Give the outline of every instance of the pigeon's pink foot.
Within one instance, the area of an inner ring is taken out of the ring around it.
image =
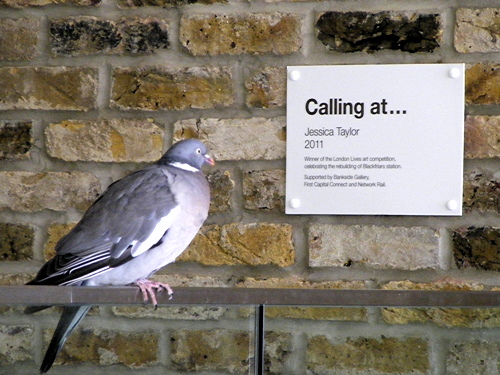
[[[142,293],[144,301],[146,302],[150,299],[156,309],[158,302],[157,304],[156,293],[161,291],[166,290],[168,294],[170,299],[173,293],[173,291],[169,285],[165,283],[156,282],[145,279],[138,279],[135,283],[139,288]]]

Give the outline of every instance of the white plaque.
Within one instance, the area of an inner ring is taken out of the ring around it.
[[[464,64],[413,64],[407,65],[323,66],[288,66],[287,105],[286,200],[286,214],[397,215],[442,215],[457,216],[462,214],[463,146],[464,120]]]

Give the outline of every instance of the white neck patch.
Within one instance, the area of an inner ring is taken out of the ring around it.
[[[174,163],[168,163],[172,166],[188,171],[192,172],[196,172],[200,171],[200,170],[196,168],[189,165],[189,164],[177,162],[172,162]]]

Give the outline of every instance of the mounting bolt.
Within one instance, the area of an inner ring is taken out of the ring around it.
[[[458,202],[455,200],[449,200],[448,202],[447,200],[446,206],[448,210],[456,210],[458,207]]]
[[[451,68],[448,73],[450,78],[457,78],[461,76],[461,74],[460,69],[456,68]]]
[[[289,78],[293,81],[295,81],[299,80],[301,76],[300,72],[296,70],[292,70],[289,74]]]
[[[289,203],[291,208],[295,209],[299,207],[301,205],[301,201],[297,198],[292,198],[294,199],[291,199]]]

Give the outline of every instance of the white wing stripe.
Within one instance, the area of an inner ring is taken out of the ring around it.
[[[69,263],[62,268],[50,275],[50,277],[61,275],[68,273],[71,273],[79,269],[98,262],[109,258],[109,251],[102,251],[87,257],[82,258],[78,258],[74,261]]]
[[[149,237],[143,242],[135,244],[134,245],[131,251],[131,256],[136,257],[141,254],[148,250],[160,240],[164,234],[170,227],[176,219],[180,211],[180,206],[177,206],[171,210],[167,216],[162,217],[153,230]]]
[[[74,264],[72,264],[69,270],[69,274],[81,268],[83,268],[95,263],[97,263],[103,260],[109,259],[109,253],[107,254],[103,254],[98,257],[95,257],[97,256],[82,259],[78,262]]]
[[[106,272],[110,270],[110,267],[108,266],[105,267],[82,276],[76,279],[73,279],[70,281],[63,283],[59,284],[62,286],[65,286],[72,285],[80,281],[83,281],[88,279],[94,276],[96,276],[102,273]]]

